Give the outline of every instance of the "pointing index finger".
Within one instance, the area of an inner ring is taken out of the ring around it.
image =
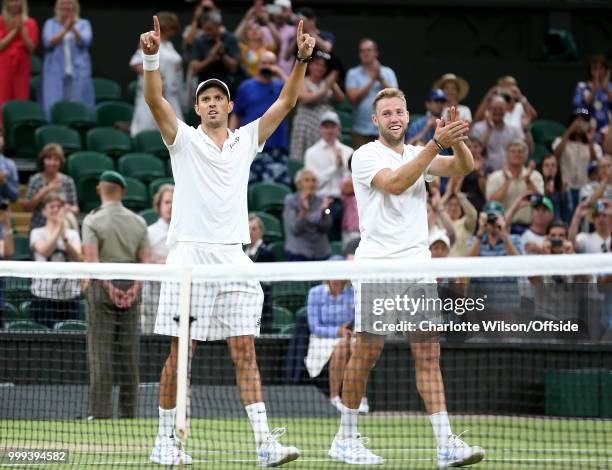
[[[154,30],[157,35],[161,34],[160,33],[160,27],[158,18],[155,14],[153,17]]]
[[[297,27],[297,34],[298,40],[301,39],[301,38],[303,34],[303,20],[300,19],[300,20]]]

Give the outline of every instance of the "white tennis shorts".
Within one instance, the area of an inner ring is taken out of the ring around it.
[[[255,281],[231,281],[213,282],[193,283],[191,290],[191,339],[203,341],[223,340],[230,337],[248,335],[259,336],[263,299],[263,292],[259,283]],[[165,263],[172,265],[207,265],[220,264],[247,265],[252,263],[239,244],[232,245],[178,242],[170,251]],[[155,327],[155,334],[178,336],[178,326],[180,282],[162,282]]]

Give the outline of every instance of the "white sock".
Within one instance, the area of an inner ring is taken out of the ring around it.
[[[258,402],[245,407],[247,414],[252,426],[256,445],[258,447],[263,443],[269,434],[269,430],[265,405],[263,402]]]
[[[352,409],[348,408],[342,403],[340,403],[341,415],[340,430],[339,428],[338,434],[341,439],[344,439],[357,437],[358,433],[357,426],[357,421],[359,413],[359,409]]]
[[[435,436],[437,441],[438,447],[444,447],[448,442],[448,438],[452,433],[448,415],[446,411],[430,414],[430,419]]]
[[[176,408],[166,410],[166,409],[159,407],[159,423],[158,436],[170,436],[174,435],[175,420],[176,412]]]
[[[341,400],[339,396],[337,395],[331,398],[330,397],[330,402],[333,404],[341,403]]]

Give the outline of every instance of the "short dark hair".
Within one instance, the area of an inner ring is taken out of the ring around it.
[[[358,47],[361,47],[363,43],[368,42],[372,42],[376,49],[378,50],[378,45],[376,41],[368,37],[364,37],[359,40]]]
[[[569,232],[568,226],[563,220],[558,219],[554,221],[553,221],[548,228],[547,233],[548,235],[552,229],[555,228],[563,228],[565,231],[565,235],[568,236],[568,230]]]

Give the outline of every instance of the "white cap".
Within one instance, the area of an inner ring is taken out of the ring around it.
[[[334,111],[329,110],[323,113],[320,119],[320,124],[322,124],[326,122],[332,122],[337,125],[340,126],[341,124],[340,119],[337,113]]]
[[[215,86],[224,90],[229,102],[231,100],[230,96],[230,92],[228,86],[224,82],[220,80],[215,78],[211,78],[204,81],[200,83],[197,87],[195,95],[196,99],[196,104],[199,94],[199,92],[210,87]]]
[[[430,246],[434,244],[435,242],[440,241],[444,242],[446,246],[450,249],[451,245],[449,237],[446,234],[443,230],[438,229],[434,229],[430,234],[428,242]]]
[[[274,0],[274,5],[280,6],[281,7],[285,7],[291,9],[292,7],[291,0]]]

